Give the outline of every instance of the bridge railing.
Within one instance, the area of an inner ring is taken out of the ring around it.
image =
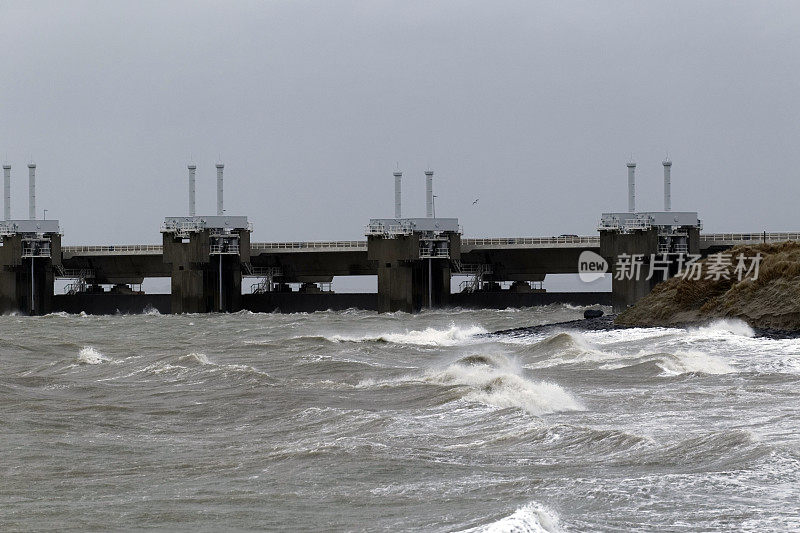
[[[600,236],[574,236],[544,237],[466,238],[461,239],[462,246],[471,247],[484,247],[562,245],[583,245],[598,246],[600,241]],[[255,253],[280,250],[287,251],[367,250],[367,241],[363,240],[348,241],[288,242],[273,242],[251,243],[250,248]],[[163,245],[147,244],[132,244],[128,245],[107,245],[63,246],[62,251],[67,254],[104,255],[146,255],[163,253]],[[800,241],[800,232],[760,233],[709,233],[700,235],[700,241],[707,243],[746,243]]]
[[[322,242],[284,242],[262,243],[250,243],[251,251],[278,250],[313,250],[336,249],[367,249],[367,241],[324,241]]]
[[[462,245],[473,246],[514,246],[558,244],[587,244],[594,245],[599,244],[600,240],[599,236],[563,236],[559,237],[531,237],[509,238],[468,238],[461,241]]]
[[[163,253],[163,246],[149,244],[145,245],[141,244],[135,244],[133,245],[98,245],[76,246],[63,246],[61,252],[75,254],[90,254],[94,253],[108,255],[117,253],[122,254],[140,253],[145,254],[158,254]]]
[[[781,232],[765,233],[722,233],[700,234],[700,241],[731,242],[771,242],[794,241],[800,240],[800,233],[794,232]]]

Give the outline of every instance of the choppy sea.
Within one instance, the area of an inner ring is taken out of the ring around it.
[[[454,310],[382,315],[359,311],[300,314],[254,314],[0,317],[0,531],[111,529],[341,531],[800,531],[800,339],[764,336],[738,321],[721,321],[697,328],[586,328],[572,324],[492,334],[497,331],[580,319],[584,308],[551,306],[518,310]]]

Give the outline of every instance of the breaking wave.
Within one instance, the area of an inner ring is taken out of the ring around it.
[[[663,376],[675,376],[685,374],[704,374],[717,375],[734,373],[738,371],[723,359],[698,351],[677,351],[673,353],[660,353],[631,356],[618,356],[620,360],[602,364],[599,368],[608,370],[641,368],[649,368],[653,371]]]
[[[653,353],[642,352],[634,353],[621,353],[608,346],[596,346],[579,334],[562,332],[526,346],[517,353],[527,360],[526,368],[547,368],[564,365],[587,365],[606,370],[629,369],[634,368],[645,369],[649,367],[651,371],[666,376],[670,376],[691,373],[716,374],[729,374],[738,371],[734,367],[723,359],[697,350],[678,350]],[[733,325],[724,325],[720,328],[738,327],[734,321]],[[741,329],[743,335],[747,329]],[[723,331],[721,328],[714,331]]]
[[[703,334],[731,334],[751,338],[755,336],[754,330],[745,322],[739,319],[732,318],[730,319],[722,319],[716,320],[704,326],[700,326],[696,331]]]
[[[380,335],[352,336],[335,335],[325,338],[333,342],[381,342],[427,346],[450,346],[465,342],[478,335],[488,333],[485,329],[479,326],[471,326],[463,328],[458,326],[452,325],[449,329],[443,329],[427,328],[423,330],[413,330],[402,333],[388,333]]]
[[[429,369],[421,375],[406,376],[398,379],[376,382],[367,379],[359,383],[359,387],[386,386],[393,386],[417,382],[453,387],[457,387],[463,392],[458,396],[464,400],[502,408],[517,408],[536,415],[565,411],[584,410],[583,405],[559,385],[543,381],[534,381],[525,377],[521,368],[515,362],[500,354],[491,355],[471,355],[463,358],[442,369]]]
[[[672,374],[677,375],[687,373],[722,374],[736,373],[736,369],[720,358],[696,351],[681,351],[674,354],[658,354],[656,364],[667,374]]]
[[[179,357],[179,361],[183,361],[193,363],[198,363],[202,365],[211,365],[215,364],[211,362],[205,354],[192,352],[192,353]]]
[[[464,532],[475,533],[502,533],[506,532],[521,533],[556,533],[561,531],[558,516],[551,510],[536,502],[532,502],[518,509],[512,514],[497,521],[487,525],[469,529]]]
[[[573,333],[561,332],[529,345],[525,346],[523,353],[532,356],[537,359],[556,360],[566,362],[576,362],[587,358],[590,360],[597,360],[609,356],[601,351],[582,336],[574,332]]]
[[[77,358],[77,362],[80,364],[96,365],[104,362],[111,361],[111,359],[90,346],[86,346],[79,351]]]

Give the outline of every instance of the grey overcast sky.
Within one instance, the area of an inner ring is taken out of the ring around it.
[[[534,236],[593,233],[601,212],[626,208],[626,160],[632,155],[638,163],[638,205],[642,210],[662,208],[662,159],[667,151],[673,161],[673,210],[699,210],[707,231],[800,230],[797,205],[800,198],[800,2],[666,1],[601,2],[415,1],[74,1],[0,1],[0,155],[13,165],[13,217],[27,216],[27,162],[32,156],[38,164],[38,207],[63,223],[66,244],[158,242],[162,217],[187,214],[187,162],[190,156],[198,163],[198,213],[215,213],[214,161],[220,156],[226,165],[226,211],[251,217],[256,241],[358,239],[368,218],[393,215],[393,170],[397,161],[404,172],[404,215],[424,216],[424,168],[434,168],[437,216],[459,216],[467,236]]]

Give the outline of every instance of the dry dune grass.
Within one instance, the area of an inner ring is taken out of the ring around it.
[[[800,242],[785,242],[784,243],[737,246],[726,252],[732,255],[734,266],[740,253],[749,258],[761,253],[762,259],[757,280],[744,279],[740,282],[732,275],[733,279],[707,280],[688,280],[673,278],[658,285],[649,295],[617,317],[617,323],[624,325],[673,325],[723,317],[739,318],[756,327],[790,330],[800,330]],[[704,274],[709,258],[702,260]]]

